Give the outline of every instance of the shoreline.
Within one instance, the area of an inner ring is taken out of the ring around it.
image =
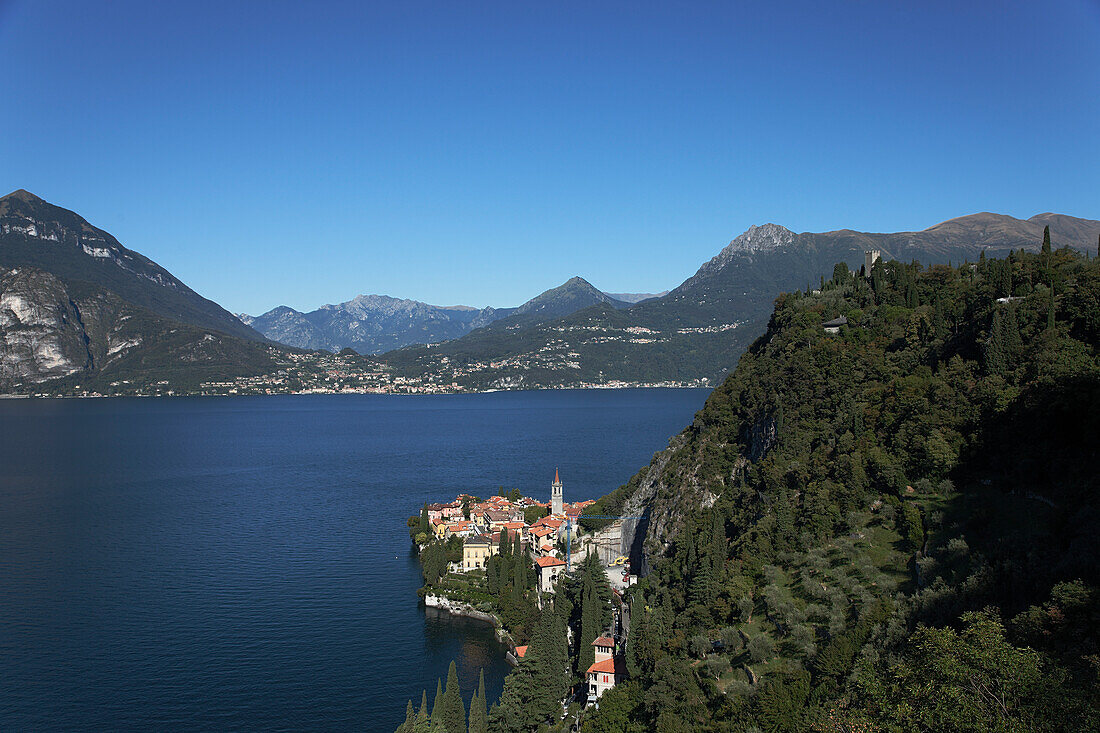
[[[259,398],[282,397],[325,396],[419,397],[479,395],[502,393],[537,392],[555,392],[574,391],[578,392],[619,391],[631,389],[646,390],[712,390],[713,387],[679,384],[667,385],[631,385],[571,387],[561,386],[554,386],[517,389],[494,389],[459,391],[440,391],[415,393],[338,391],[324,392],[287,392],[271,394],[230,394],[226,393],[210,394],[102,394],[52,395],[13,393],[0,393],[0,399],[64,400],[77,399],[175,399],[198,398]]]
[[[425,606],[446,612],[454,616],[469,618],[489,624],[494,628],[495,635],[498,641],[511,647],[505,653],[506,659],[515,667],[517,663],[512,650],[514,643],[510,633],[506,630],[498,617],[493,614],[476,610],[467,603],[453,600],[443,595],[427,594],[421,599]]]

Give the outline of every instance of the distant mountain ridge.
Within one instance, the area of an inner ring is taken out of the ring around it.
[[[325,305],[307,314],[282,305],[260,316],[239,315],[240,319],[274,341],[301,348],[337,351],[348,347],[362,354],[377,354],[410,345],[434,343],[455,339],[477,329],[500,323],[499,328],[513,328],[561,317],[598,303],[605,303],[618,308],[628,307],[629,303],[618,300],[600,291],[582,278],[574,277],[562,285],[546,291],[516,308],[475,308],[467,306],[437,306],[418,301],[381,295],[362,295],[340,304]]]
[[[1096,248],[1100,221],[1044,213],[1023,221],[1004,215],[982,213],[949,220],[919,232],[868,233],[851,230],[800,234],[773,223],[750,227],[669,294],[619,310],[600,303],[558,319],[502,333],[492,327],[428,349],[412,347],[383,355],[383,359],[404,376],[455,382],[478,388],[514,388],[528,386],[672,382],[714,384],[733,367],[741,353],[765,327],[778,293],[813,286],[832,275],[833,264],[842,261],[858,271],[868,250],[878,250],[884,259],[915,260],[928,264],[977,260],[983,251],[999,257],[1014,249],[1039,250],[1044,226],[1050,226],[1054,247]]]
[[[773,223],[748,228],[669,294],[633,303],[611,296],[577,276],[515,308],[442,307],[385,296],[363,296],[305,314],[280,306],[261,317],[235,316],[194,292],[157,263],[122,246],[115,238],[77,215],[21,190],[0,199],[0,392],[32,390],[48,380],[60,394],[80,384],[122,392],[144,389],[157,393],[198,386],[229,390],[232,379],[258,380],[249,389],[292,390],[303,385],[337,384],[342,375],[317,370],[318,358],[268,340],[247,321],[280,340],[311,349],[385,351],[380,356],[340,356],[370,375],[371,385],[401,384],[417,392],[644,384],[708,385],[723,377],[765,326],[777,293],[815,286],[841,261],[858,270],[868,250],[879,250],[883,258],[932,263],[976,261],[983,251],[999,256],[1016,249],[1038,250],[1047,225],[1054,245],[1096,251],[1100,222],[1047,212],[1024,220],[988,212],[956,218],[918,232],[870,233],[849,230],[799,234]]]

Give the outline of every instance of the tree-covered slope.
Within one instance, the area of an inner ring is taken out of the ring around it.
[[[643,514],[632,559],[652,570],[633,592],[628,662],[634,680],[607,693],[585,730],[972,731],[1095,730],[1099,728],[1100,512],[1096,466],[1100,419],[1100,264],[1069,249],[1042,250],[955,267],[880,262],[865,279],[840,266],[819,295],[793,291],[778,297],[766,333],[751,346],[690,426],[630,482],[589,509],[590,514]],[[848,321],[829,334],[822,325],[843,315]]]

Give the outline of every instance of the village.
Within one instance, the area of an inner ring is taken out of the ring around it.
[[[556,470],[548,502],[521,495],[518,490],[484,499],[462,493],[450,502],[426,504],[423,511],[431,537],[414,537],[420,546],[433,542],[454,544],[461,539],[461,560],[455,553],[446,570],[451,574],[480,576],[504,545],[506,552],[515,541],[530,557],[539,607],[556,592],[559,580],[576,570],[591,555],[605,567],[614,602],[611,627],[603,630],[587,641],[594,650],[593,661],[585,672],[581,696],[586,704],[595,704],[602,695],[626,678],[625,645],[629,624],[629,609],[623,602],[623,592],[638,579],[631,572],[629,559],[622,553],[621,520],[596,532],[582,532],[579,520],[586,509],[597,502],[591,499],[572,503],[563,502],[563,485]],[[432,604],[453,612],[460,612],[464,605],[432,597]],[[516,645],[508,657],[513,664],[521,663],[528,649],[527,645]]]

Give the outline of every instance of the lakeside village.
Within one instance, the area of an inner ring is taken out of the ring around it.
[[[424,504],[420,515],[408,518],[409,531],[419,551],[425,585],[419,591],[427,605],[496,624],[499,638],[510,643],[509,661],[518,667],[530,659],[529,650],[538,645],[540,613],[552,604],[561,621],[576,675],[564,700],[564,714],[598,703],[599,697],[626,678],[625,644],[629,626],[629,605],[623,602],[624,590],[637,581],[626,556],[622,555],[621,519],[589,532],[581,527],[580,519],[595,500],[565,503],[560,476],[556,470],[548,503],[524,496],[517,490],[484,499],[462,493],[449,503]]]
[[[322,351],[300,352],[271,347],[266,351],[274,367],[264,373],[191,383],[148,378],[117,379],[105,385],[16,385],[9,397],[205,396],[275,395],[280,394],[386,394],[409,395],[475,393],[520,389],[559,389],[690,388],[712,386],[707,378],[682,381],[579,380],[573,374],[575,368],[566,368],[556,364],[562,379],[545,383],[530,383],[523,375],[529,364],[542,367],[541,362],[510,359],[483,363],[477,362],[458,369],[444,361],[438,370],[404,376],[375,357],[361,356],[349,350],[334,354]],[[497,375],[488,381],[478,378],[486,373]]]

